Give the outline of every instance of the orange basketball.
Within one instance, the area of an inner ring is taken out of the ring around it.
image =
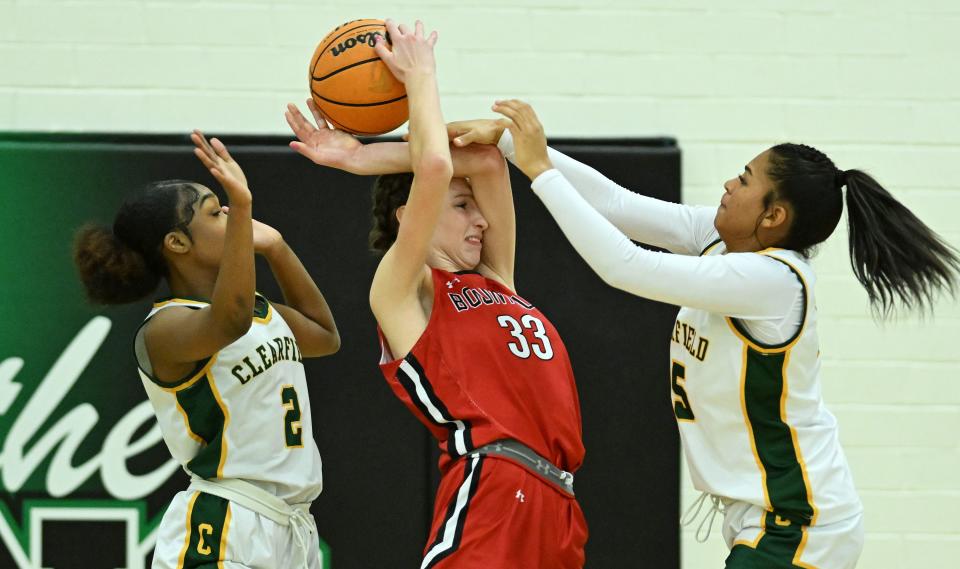
[[[404,85],[396,79],[374,51],[375,37],[379,35],[388,38],[383,20],[362,19],[346,23],[331,31],[318,45],[310,63],[309,79],[312,98],[330,122],[338,129],[361,135],[376,135],[394,130],[408,120],[408,108]]]

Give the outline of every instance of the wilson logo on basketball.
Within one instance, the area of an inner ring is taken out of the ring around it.
[[[381,36],[380,32],[368,32],[348,39],[340,43],[336,46],[332,48],[331,52],[334,57],[338,56],[348,50],[359,45],[367,45],[371,47],[375,46],[376,37]]]
[[[354,134],[375,135],[393,131],[409,118],[404,85],[395,78],[376,52],[375,47],[378,36],[390,41],[382,20],[365,19],[352,22],[327,34],[317,46],[310,61],[308,83],[313,101],[324,114],[326,119],[338,129]]]

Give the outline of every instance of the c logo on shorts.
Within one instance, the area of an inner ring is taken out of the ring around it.
[[[196,550],[202,555],[209,555],[212,551],[210,547],[205,542],[205,536],[209,536],[213,533],[213,529],[212,525],[205,523],[198,525],[198,530],[199,538]]]

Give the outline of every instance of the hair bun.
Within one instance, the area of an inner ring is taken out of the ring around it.
[[[78,230],[75,237],[73,251],[73,258],[88,297],[92,302],[100,304],[122,304],[138,300],[146,296],[155,289],[159,282],[160,275],[149,269],[143,256],[126,245],[108,228],[97,225],[87,225]]]

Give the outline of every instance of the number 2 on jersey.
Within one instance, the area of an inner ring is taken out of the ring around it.
[[[500,327],[507,329],[515,340],[508,343],[509,350],[516,356],[523,359],[529,358],[531,353],[541,360],[550,360],[553,356],[553,349],[542,321],[530,314],[523,315],[519,322],[510,315],[499,315],[497,321]],[[526,331],[531,331],[535,340],[531,342],[527,340]]]
[[[671,382],[673,394],[674,406],[675,414],[678,420],[694,421],[695,417],[685,389],[685,367],[677,361],[672,361]]]
[[[283,408],[287,410],[284,417],[284,431],[286,446],[289,448],[298,448],[303,446],[302,440],[301,423],[301,411],[297,393],[295,389],[292,385],[283,385],[281,389],[281,399]]]

